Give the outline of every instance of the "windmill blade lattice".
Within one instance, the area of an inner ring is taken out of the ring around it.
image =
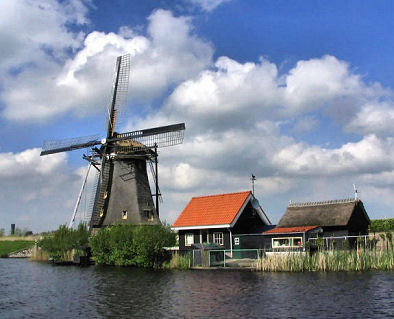
[[[101,143],[98,139],[100,135],[93,135],[89,136],[73,138],[56,140],[52,140],[44,141],[41,154],[39,155],[45,155],[69,151],[90,147],[97,145]]]
[[[166,147],[175,145],[183,143],[184,136],[185,124],[183,123],[176,124],[148,129],[140,130],[119,134],[118,133],[117,138],[122,139],[129,138],[142,144],[146,147],[151,148],[156,147]]]
[[[130,54],[126,54],[117,58],[117,62],[115,68],[113,83],[112,94],[111,98],[107,112],[106,131],[108,132],[107,137],[111,137],[114,131],[117,119],[122,118],[121,114],[123,111],[127,101],[130,67]]]

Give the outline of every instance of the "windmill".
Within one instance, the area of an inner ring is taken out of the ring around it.
[[[115,132],[116,122],[122,108],[126,103],[130,64],[130,56],[126,55],[117,57],[114,75],[112,97],[108,108],[106,124],[106,138],[99,140],[97,136],[45,142],[40,156],[86,148],[90,148],[90,152],[82,157],[89,162],[89,168],[79,195],[70,224],[72,224],[91,166],[99,172],[89,225],[92,232],[98,228],[116,223],[141,224],[155,224],[160,223],[159,214],[159,200],[160,192],[158,184],[158,148],[182,144],[186,124],[182,123],[122,133]],[[147,162],[152,169],[156,192],[152,194],[149,183],[147,171]],[[153,195],[156,200],[156,207],[153,201]]]

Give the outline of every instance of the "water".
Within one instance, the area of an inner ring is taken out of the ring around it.
[[[153,271],[125,268],[103,267],[91,267],[87,268],[52,266],[48,264],[21,259],[0,259],[0,318],[390,318],[394,318],[394,272],[337,273],[266,273],[227,271]]]

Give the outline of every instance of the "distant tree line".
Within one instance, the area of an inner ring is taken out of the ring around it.
[[[15,227],[15,231],[13,235],[14,236],[19,237],[28,236],[33,234],[33,232],[27,228],[23,228],[23,229],[17,227],[16,229]],[[1,228],[0,231],[0,237],[6,236],[6,232],[4,228]],[[11,235],[11,231],[9,231],[9,235]]]
[[[371,223],[369,227],[369,231],[372,232],[387,232],[394,231],[394,218],[389,218],[385,219],[379,219],[371,220]]]

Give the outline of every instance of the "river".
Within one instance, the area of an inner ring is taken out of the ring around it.
[[[0,259],[0,318],[390,318],[394,318],[394,272],[338,273],[268,273],[212,270],[213,271],[159,271],[125,268],[92,266],[88,268],[54,266],[44,263],[30,261],[26,259]]]

